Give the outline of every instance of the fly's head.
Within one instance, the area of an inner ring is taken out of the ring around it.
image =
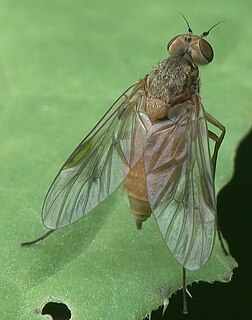
[[[183,35],[179,35],[173,38],[168,44],[168,51],[171,57],[181,56],[186,58],[197,65],[205,65],[211,62],[213,59],[214,54],[211,45],[204,39],[200,36],[198,36],[191,34],[187,34]]]
[[[188,22],[185,17],[181,14],[185,20],[187,24],[188,28],[188,34],[179,35],[170,40],[167,46],[167,49],[171,57],[175,57],[180,56],[184,57],[192,62],[197,65],[205,65],[210,63],[213,59],[214,54],[213,50],[211,46],[204,38],[209,34],[210,30],[220,23],[220,22],[211,27],[208,31],[203,32],[201,36],[194,35],[190,27]]]

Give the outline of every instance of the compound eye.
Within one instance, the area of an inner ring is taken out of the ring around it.
[[[189,44],[185,39],[185,35],[179,35],[170,40],[170,41],[167,46],[167,49],[171,57],[183,56],[188,49]]]
[[[167,45],[167,50],[168,52],[171,45],[179,36],[175,36],[175,37],[171,39]]]
[[[200,39],[199,42],[199,46],[201,53],[208,62],[209,63],[213,60],[213,56],[214,56],[213,50],[211,46],[206,40],[202,39]]]

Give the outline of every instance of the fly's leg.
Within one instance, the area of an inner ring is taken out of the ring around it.
[[[209,138],[215,141],[215,145],[214,150],[212,157],[212,162],[214,174],[215,177],[217,158],[219,149],[224,138],[226,131],[225,127],[216,119],[212,116],[209,113],[205,112],[206,118],[207,121],[216,127],[221,130],[221,134],[222,135],[218,136],[214,133],[212,131],[208,130],[208,134]]]
[[[187,295],[186,297],[187,292],[186,283],[186,270],[183,266],[183,290],[182,288],[183,292],[183,314],[188,314],[187,299]]]
[[[207,121],[216,127],[221,130],[221,134],[222,135],[218,136],[214,133],[212,131],[208,130],[208,137],[211,139],[215,142],[214,151],[212,157],[212,164],[213,168],[214,176],[215,177],[216,168],[218,152],[225,135],[226,131],[225,127],[216,119],[212,116],[209,113],[205,112],[206,118]],[[223,239],[221,234],[219,224],[217,218],[217,232],[220,243],[223,251],[226,256],[230,255],[229,254],[224,245]]]
[[[44,239],[49,236],[49,235],[55,231],[55,229],[52,229],[50,230],[41,236],[31,241],[27,242],[25,242],[21,243],[21,246],[28,246],[36,243]]]

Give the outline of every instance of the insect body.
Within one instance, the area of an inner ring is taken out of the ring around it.
[[[45,199],[42,212],[42,218],[45,225],[50,230],[46,235],[26,244],[37,242],[55,230],[70,224],[87,214],[116,190],[123,183],[125,192],[128,194],[137,229],[141,229],[143,222],[153,213],[166,244],[177,260],[185,269],[194,270],[201,268],[208,260],[211,254],[215,239],[216,227],[216,201],[214,187],[214,175],[218,150],[225,133],[224,127],[204,110],[199,93],[199,76],[198,65],[211,63],[213,56],[213,51],[210,45],[204,38],[211,29],[200,36],[193,35],[188,25],[188,34],[176,36],[168,44],[169,57],[159,62],[147,76],[133,85],[116,101],[98,124],[80,144],[62,167],[50,188]],[[207,122],[212,123],[222,131],[220,137],[208,130]],[[209,137],[215,141],[215,148],[211,158],[209,147]]]
[[[206,263],[211,253],[214,241],[216,218],[216,204],[214,192],[213,170],[208,145],[208,137],[205,115],[199,96],[198,86],[198,69],[195,64],[181,56],[175,56],[161,61],[153,70],[145,81],[144,87],[146,98],[145,111],[152,123],[146,131],[143,143],[144,147],[143,154],[136,164],[130,171],[124,182],[124,189],[128,193],[133,213],[136,220],[137,227],[141,229],[141,224],[153,212],[158,224],[160,231],[168,246],[180,264],[189,269],[197,269]]]

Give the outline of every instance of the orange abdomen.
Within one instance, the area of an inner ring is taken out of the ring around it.
[[[149,205],[146,183],[146,176],[144,168],[144,161],[142,156],[134,167],[130,171],[128,175],[124,181],[124,190],[128,195],[131,207],[132,213],[136,223],[137,229],[141,229],[142,223],[150,217],[152,211]]]

